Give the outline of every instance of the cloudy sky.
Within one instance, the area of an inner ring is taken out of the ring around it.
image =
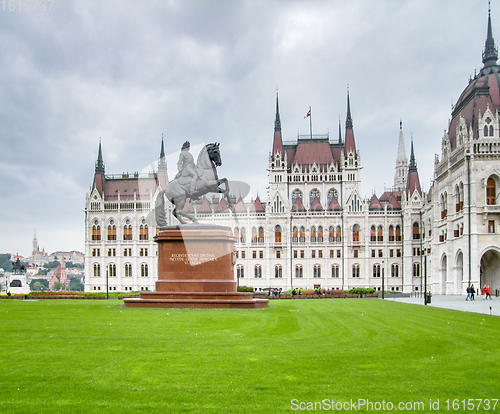
[[[379,194],[393,183],[400,119],[403,123],[407,155],[412,133],[422,187],[427,191],[432,180],[434,153],[440,153],[441,139],[450,119],[451,107],[467,84],[470,75],[482,67],[481,54],[486,37],[488,1],[427,0],[231,1],[202,0],[131,1],[54,0],[43,12],[35,1],[24,1],[29,10],[0,8],[0,251],[30,255],[34,230],[41,246],[50,252],[60,249],[84,251],[84,218],[85,196],[91,185],[100,137],[107,174],[148,170],[158,156],[163,133],[167,153],[177,151],[186,139],[194,145],[214,141],[220,142],[223,162],[219,175],[249,183],[254,195],[266,199],[268,156],[272,146],[276,92],[278,87],[284,140],[294,140],[299,134],[309,134],[308,107],[312,107],[313,133],[337,136],[339,116],[344,130],[346,110],[346,92],[349,85],[355,136],[362,163],[362,194],[368,198],[374,191]],[[500,3],[492,3],[493,34],[500,40]]]

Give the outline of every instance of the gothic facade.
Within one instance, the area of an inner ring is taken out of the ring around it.
[[[277,96],[274,132],[269,160],[269,195],[265,203],[258,198],[249,202],[234,199],[234,208],[231,212],[224,201],[216,197],[186,204],[185,210],[192,212],[200,222],[230,226],[236,238],[237,259],[234,270],[237,283],[255,288],[320,288],[347,289],[355,287],[369,287],[381,290],[402,292],[429,291],[442,294],[462,294],[468,284],[490,285],[492,289],[500,289],[499,193],[500,183],[500,69],[489,16],[482,70],[472,78],[454,107],[449,127],[442,140],[442,155],[435,160],[433,184],[428,193],[422,192],[412,141],[409,161],[406,156],[402,123],[400,129],[393,189],[367,199],[360,192],[362,160],[360,150],[356,145],[349,93],[344,133],[339,124],[339,137],[333,141],[329,135],[300,137],[294,142],[283,141],[279,105]],[[86,290],[153,290],[156,277],[156,249],[153,239],[156,229],[148,218],[159,190],[168,182],[162,141],[158,171],[145,177],[139,175],[115,177],[105,175],[100,145],[93,186],[86,199]],[[169,221],[175,223],[169,209]]]

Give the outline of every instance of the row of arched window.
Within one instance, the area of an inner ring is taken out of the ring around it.
[[[309,205],[311,205],[316,197],[321,201],[321,193],[316,187],[309,192]],[[327,193],[326,206],[328,206],[334,197],[338,200],[338,190],[331,188]],[[298,197],[303,203],[304,202],[302,190],[296,189],[292,193],[292,206],[296,201]]]
[[[394,262],[390,267],[390,277],[400,277],[400,265]],[[315,264],[312,269],[312,278],[322,278],[322,268],[320,264]],[[333,264],[331,267],[331,272],[330,277],[335,278],[340,278],[340,268],[339,264]],[[304,270],[302,265],[299,264],[295,266],[294,278],[304,278]],[[283,278],[283,270],[282,265],[277,264],[274,268],[274,278]],[[352,272],[351,276],[355,278],[360,278],[360,264],[352,264]],[[381,277],[381,264],[374,264],[372,276],[375,278]],[[237,278],[245,278],[244,265],[240,264],[236,266]],[[262,278],[262,265],[254,265],[254,278]],[[420,277],[420,263],[413,263],[413,276]]]
[[[110,241],[117,240],[117,226],[112,218],[107,227],[107,240]],[[92,241],[98,241],[102,240],[101,227],[98,220],[94,220],[92,228]],[[147,224],[145,219],[143,219],[139,227],[139,240],[149,240],[149,228]],[[123,228],[123,240],[133,240],[133,235],[132,226],[129,219],[126,219]]]
[[[106,268],[108,277],[116,277],[117,275],[116,268],[116,264],[110,262]],[[148,264],[142,262],[140,270],[140,277],[149,277],[149,271]],[[101,265],[98,263],[93,263],[93,277],[101,277]],[[132,264],[126,263],[124,266],[124,277],[132,277]]]
[[[325,241],[326,234],[323,226],[312,226],[310,230],[310,236],[309,241],[312,243],[321,243]],[[292,229],[292,243],[302,243],[306,242],[306,228],[303,226],[294,226]],[[342,240],[342,231],[340,226],[330,226],[328,229],[328,243],[340,243]],[[388,240],[391,242],[398,242],[402,241],[401,225],[389,225]],[[370,229],[370,241],[375,242],[380,242],[384,241],[383,225],[376,226],[372,225]],[[263,227],[252,227],[251,243],[264,243],[265,240]],[[234,236],[239,243],[246,243],[247,237],[247,233],[245,227],[237,228],[234,229]],[[352,228],[352,242],[360,242],[360,226],[356,223]],[[274,229],[274,239],[275,243],[282,243],[282,226],[276,225]],[[418,222],[415,222],[413,226],[413,239],[420,239],[420,230]]]

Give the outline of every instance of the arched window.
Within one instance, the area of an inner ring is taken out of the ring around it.
[[[447,217],[447,194],[445,191],[445,193],[441,195],[441,219],[443,219]]]
[[[355,224],[353,227],[353,233],[352,238],[353,236],[353,242],[359,242],[359,233],[360,229],[358,224]]]
[[[251,242],[253,243],[257,243],[257,231],[256,227],[253,227],[252,230],[252,237]]]
[[[359,264],[353,264],[352,269],[352,277],[360,277],[360,268]]]
[[[257,278],[262,278],[262,269],[261,265],[256,265],[254,268],[254,277]]]
[[[143,263],[142,265],[141,263],[141,277],[148,277],[148,265]]]
[[[116,264],[112,263],[111,262],[108,266],[108,276],[111,277],[116,277]]]
[[[488,135],[488,126],[485,125],[484,128],[484,136],[487,137]]]
[[[321,266],[319,265],[314,265],[313,270],[313,277],[316,278],[321,278]]]
[[[318,242],[321,243],[323,242],[323,228],[322,226],[318,226],[317,239]]]
[[[381,275],[381,269],[380,264],[374,264],[373,267],[373,277],[380,277]]]
[[[301,225],[299,232],[299,242],[304,243],[305,241],[305,228],[302,226]]]
[[[113,220],[111,220],[107,230],[107,240],[116,240],[116,225],[115,225]]]
[[[336,242],[341,242],[341,227],[339,226],[337,226],[336,231]]]
[[[240,243],[246,243],[246,230],[243,226],[240,231]]]
[[[336,198],[338,201],[338,192],[334,189],[330,189],[327,194],[327,206],[330,205],[331,202],[333,198]]]
[[[401,229],[400,225],[397,225],[396,228],[396,241],[401,241],[402,239],[401,233]]]
[[[372,225],[370,229],[370,241],[376,241],[376,229],[374,225]]]
[[[312,189],[309,195],[309,205],[312,205],[314,198],[317,197],[319,201],[320,199],[320,193],[318,189]]]
[[[458,185],[456,185],[455,188],[455,194],[456,208],[456,212],[459,212],[460,210],[460,191]]]
[[[460,211],[464,210],[463,209],[464,199],[464,186],[462,182],[460,184],[459,194],[460,198]]]
[[[394,227],[395,226],[391,225],[389,227],[389,240],[390,242],[395,240],[394,231]]]
[[[377,229],[377,241],[379,242],[383,241],[383,228],[380,224]]]
[[[491,177],[489,177],[487,181],[486,191],[487,201],[487,205],[496,205],[496,185],[495,180]]]
[[[413,276],[416,277],[420,277],[420,263],[413,263]]]
[[[303,269],[302,265],[296,265],[295,268],[295,277],[298,278],[303,278]]]
[[[301,191],[297,189],[293,191],[292,196],[292,205],[295,204],[296,199],[298,198],[302,201],[303,200],[303,196]]]
[[[264,231],[263,227],[259,227],[258,230],[258,242],[260,243],[264,243]]]
[[[491,136],[491,138],[494,134],[494,130],[493,125],[490,125],[489,130],[489,136]]]
[[[237,243],[239,240],[239,229],[237,226],[234,230],[233,234],[236,239]]]
[[[331,273],[332,278],[339,278],[339,265],[337,264],[333,264],[332,267],[332,275]]]
[[[97,220],[96,220],[92,228],[92,240],[95,241],[100,241],[101,239],[101,230]]]
[[[96,263],[94,263],[93,266],[93,277],[100,277],[100,264]]]
[[[329,242],[331,243],[335,241],[335,233],[334,228],[335,227],[331,226],[329,228]]]
[[[145,219],[143,219],[141,224],[140,227],[140,235],[139,239],[142,240],[148,240],[149,238],[148,226]]]
[[[413,239],[416,240],[420,239],[419,223],[417,222],[416,221],[413,225]]]
[[[310,240],[313,244],[314,243],[317,241],[316,238],[317,236],[316,231],[316,227],[314,226],[311,227],[311,233]]]
[[[394,277],[399,277],[399,265],[397,264],[392,264],[391,267],[391,276]]]
[[[281,243],[282,241],[282,230],[281,226],[277,225],[276,227],[275,225],[275,242],[277,243]]]
[[[276,265],[275,268],[275,278],[282,278],[282,266],[280,265]]]
[[[132,240],[132,225],[130,224],[130,220],[127,219],[123,229],[123,240]]]
[[[244,266],[240,264],[238,265],[237,266],[237,278],[244,278]]]
[[[125,266],[125,271],[124,276],[127,277],[132,277],[132,265],[130,263],[126,263]]]
[[[299,242],[298,241],[298,229],[295,225],[292,230],[292,236],[293,240],[291,240],[295,243]]]

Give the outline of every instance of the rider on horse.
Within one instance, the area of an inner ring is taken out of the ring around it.
[[[190,144],[187,140],[182,146],[181,151],[177,165],[178,171],[179,171],[175,177],[175,179],[182,177],[191,177],[189,194],[191,195],[195,192],[196,188],[196,182],[199,177],[193,157],[189,151],[190,149]]]

